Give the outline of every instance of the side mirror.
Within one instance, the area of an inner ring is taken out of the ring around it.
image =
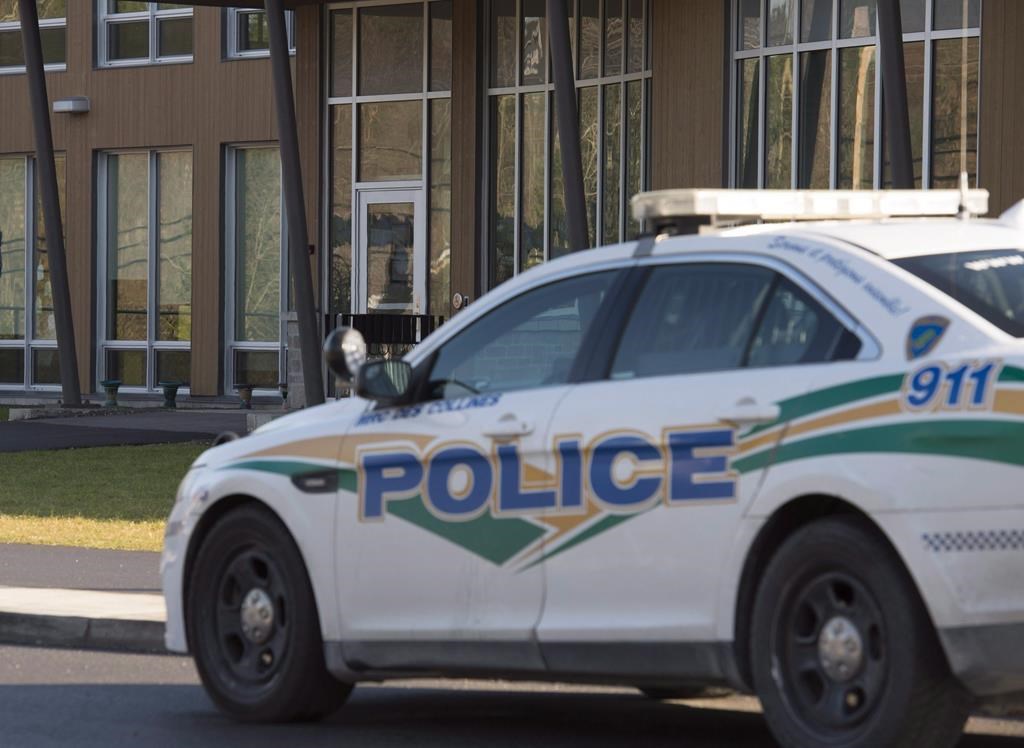
[[[399,360],[384,360],[365,363],[360,369],[355,381],[355,394],[362,398],[375,401],[386,407],[402,402],[406,397],[410,388],[412,368],[407,362]]]
[[[367,355],[367,348],[363,335],[353,328],[343,327],[333,330],[326,340],[323,347],[325,360],[328,367],[340,381],[346,384],[351,384],[356,378],[357,374],[366,361]]]

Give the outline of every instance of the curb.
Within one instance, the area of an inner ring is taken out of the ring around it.
[[[172,654],[166,650],[164,640],[164,626],[162,622],[152,621],[28,614],[0,611],[0,644],[26,645],[147,654]]]

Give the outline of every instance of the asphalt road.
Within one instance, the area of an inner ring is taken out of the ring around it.
[[[332,718],[316,725],[257,726],[236,724],[218,715],[201,690],[189,659],[11,647],[0,647],[0,744],[6,748],[45,748],[49,746],[206,746],[255,748],[289,746],[366,746],[376,748],[461,748],[465,747],[512,748],[540,745],[550,748],[631,746],[689,748],[772,746],[772,742],[751,698],[737,697],[709,702],[655,703],[627,690],[453,681],[358,687],[348,705]],[[1024,748],[1024,723],[974,719],[962,748]]]

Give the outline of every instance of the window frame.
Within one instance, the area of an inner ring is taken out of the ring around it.
[[[480,246],[489,248],[482,254],[479,269],[481,287],[486,290],[496,287],[492,264],[496,257],[492,239],[495,220],[491,210],[493,126],[492,102],[501,96],[514,95],[515,146],[514,163],[515,173],[514,188],[513,277],[523,272],[521,250],[523,151],[523,99],[530,94],[545,93],[544,176],[544,219],[543,262],[551,260],[551,241],[553,189],[555,179],[553,151],[556,125],[553,121],[555,93],[549,42],[545,39],[545,83],[522,84],[523,20],[523,0],[516,0],[515,86],[491,86],[490,73],[492,69],[491,26],[493,2],[489,0],[483,10],[483,126],[480,134],[482,159],[480,203],[482,210]],[[579,45],[581,20],[579,12],[580,0],[567,0],[571,11],[570,32],[578,113],[583,90],[597,89],[597,137],[595,145],[597,184],[595,203],[594,247],[605,246],[604,209],[605,205],[606,93],[612,87],[619,85],[619,131],[618,238],[615,243],[629,241],[629,200],[627,180],[628,124],[628,83],[639,82],[641,89],[640,191],[648,189],[651,181],[650,138],[653,66],[652,53],[651,0],[644,1],[644,29],[641,72],[627,72],[628,18],[628,0],[623,1],[623,49],[622,73],[605,75],[606,0],[598,2],[601,33],[596,64],[598,72],[596,77],[582,78]]]
[[[632,272],[628,263],[615,264],[576,269],[570,273],[546,279],[542,282],[522,289],[469,321],[433,348],[426,357],[416,363],[416,402],[449,398],[429,398],[428,388],[434,369],[443,350],[459,338],[489,318],[521,300],[526,296],[558,284],[569,283],[593,276],[609,274],[610,278],[604,298],[595,313],[590,325],[582,334],[580,344],[573,356],[565,381],[506,390],[483,391],[480,396],[525,392],[551,387],[567,386],[582,381],[581,368],[589,359],[595,333],[604,329],[603,323],[622,300],[622,290]]]
[[[40,32],[44,29],[60,28],[64,29],[65,39],[65,60],[60,63],[54,63],[44,64],[44,71],[49,72],[63,72],[67,70],[67,16],[61,18],[45,19],[39,18],[39,24]],[[0,75],[14,75],[26,73],[26,65],[19,66],[0,66]],[[16,21],[0,22],[0,32],[16,32],[20,34],[21,24],[20,20]]]
[[[37,384],[33,378],[33,362],[38,351],[57,351],[56,335],[53,339],[35,337],[36,303],[35,259],[38,243],[37,224],[41,214],[37,215],[37,182],[36,178],[37,160],[33,154],[5,154],[2,158],[16,158],[25,161],[25,228],[25,258],[23,271],[25,288],[24,329],[21,340],[0,340],[0,350],[23,349],[23,377],[21,383],[0,383],[0,392],[28,391],[51,392],[61,391],[61,384]],[[65,159],[65,180],[67,163]]]
[[[186,64],[194,62],[195,42],[194,7],[190,7],[159,10],[156,2],[150,2],[147,10],[127,13],[110,13],[109,8],[110,0],[96,0],[96,63],[98,68],[113,68],[171,64]],[[148,22],[149,42],[149,56],[144,58],[109,59],[109,30],[111,26],[142,21]],[[159,55],[159,20],[181,18],[192,19],[192,53],[185,55]]]
[[[838,189],[839,103],[841,92],[839,88],[840,50],[850,48],[875,47],[874,118],[873,189],[884,189],[885,151],[883,125],[883,103],[877,14],[874,36],[840,38],[840,0],[832,0],[831,39],[824,41],[800,42],[801,20],[804,0],[794,0],[791,44],[766,47],[769,1],[761,0],[758,47],[750,50],[737,49],[741,0],[730,0],[727,40],[729,116],[728,133],[728,186],[738,188],[737,170],[739,166],[738,139],[739,64],[748,59],[759,60],[757,77],[758,93],[757,131],[757,189],[765,189],[766,103],[767,59],[789,54],[793,84],[792,113],[790,128],[791,154],[790,189],[798,189],[800,162],[800,63],[802,54],[818,51],[831,51],[829,121],[829,189]],[[977,132],[980,137],[980,96],[981,26],[962,29],[934,30],[934,0],[925,0],[924,31],[902,33],[903,44],[919,42],[924,46],[921,185],[926,190],[932,182],[932,111],[935,83],[935,42],[949,39],[958,40],[975,38],[979,39],[979,99]]]
[[[883,350],[874,335],[857,320],[842,304],[793,266],[779,259],[747,254],[738,251],[722,252],[701,251],[677,257],[652,257],[642,259],[637,265],[640,274],[628,298],[615,300],[617,304],[614,314],[618,316],[620,327],[614,344],[609,346],[599,364],[600,381],[620,381],[611,378],[611,372],[622,344],[622,336],[636,310],[637,303],[645,285],[658,267],[686,265],[725,264],[744,265],[767,269],[791,283],[815,301],[847,331],[858,339],[862,345],[854,359],[791,365],[796,366],[823,365],[877,360]],[[684,376],[706,374],[710,371],[672,374],[663,376]],[[766,368],[744,366],[719,371],[733,371]],[[755,324],[750,333],[751,337],[757,333],[759,320],[755,319]],[[761,304],[767,304],[772,297],[768,296]]]
[[[239,196],[237,173],[237,156],[241,151],[273,148],[279,152],[279,144],[275,142],[256,143],[237,143],[226,146],[224,154],[224,337],[223,353],[224,392],[237,392],[235,370],[235,352],[240,351],[278,353],[278,382],[287,379],[287,322],[285,316],[289,311],[290,288],[287,213],[284,201],[283,172],[279,186],[280,222],[280,257],[279,268],[280,280],[278,341],[241,341],[237,339],[236,323],[238,238],[237,233],[237,204]],[[254,395],[279,395],[278,389],[259,387],[253,390]]]
[[[237,60],[265,58],[270,56],[270,49],[241,50],[238,45],[239,41],[238,24],[241,16],[265,13],[263,9],[230,7],[225,9],[222,18],[224,33],[224,60]],[[295,11],[286,10],[285,15],[289,55],[296,55],[295,26]]]
[[[323,109],[321,116],[323,131],[321,158],[326,167],[322,178],[326,187],[321,192],[321,245],[324,249],[320,276],[326,279],[320,290],[322,308],[340,316],[363,308],[366,300],[360,298],[359,197],[362,192],[396,189],[413,189],[421,191],[425,218],[424,228],[426,267],[419,270],[425,274],[426,294],[422,304],[422,314],[428,314],[438,301],[432,297],[430,270],[432,223],[431,189],[435,185],[432,152],[433,102],[441,100],[452,102],[452,86],[442,90],[431,89],[431,7],[439,0],[354,0],[326,4],[323,11],[322,40],[324,47],[325,73],[321,78]],[[421,87],[417,92],[397,94],[362,94],[359,87],[361,41],[359,15],[363,9],[394,5],[421,5],[423,12],[423,49]],[[364,181],[360,177],[360,120],[361,106],[366,104],[413,101],[421,103],[421,175],[417,180]],[[332,309],[334,242],[331,225],[334,202],[334,172],[333,151],[336,146],[333,124],[334,109],[343,106],[350,107],[349,207],[351,218],[349,233],[349,309]],[[333,96],[333,14],[336,10],[351,12],[351,95]]]
[[[121,385],[120,391],[131,394],[153,394],[159,391],[157,365],[158,353],[166,351],[192,351],[192,341],[171,341],[158,339],[157,334],[159,323],[159,167],[159,155],[169,153],[187,153],[192,156],[194,165],[194,150],[190,147],[144,149],[121,149],[99,152],[97,159],[96,223],[97,227],[97,274],[96,304],[97,336],[95,368],[96,381],[100,382],[107,378],[107,352],[123,352],[144,351],[146,356],[146,387]],[[147,340],[118,340],[110,338],[108,307],[110,216],[109,191],[110,156],[147,154],[147,242]],[[191,381],[179,389],[180,394],[191,394]],[[194,269],[194,245],[190,271]],[[192,199],[194,216],[194,181]]]

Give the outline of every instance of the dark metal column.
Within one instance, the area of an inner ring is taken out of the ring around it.
[[[575,252],[589,247],[588,228],[581,153],[576,89],[566,0],[547,0],[546,5],[555,89],[555,102],[562,163],[564,189],[570,249]]]
[[[308,237],[292,81],[285,18],[282,0],[264,0],[268,22],[282,171],[282,180],[287,218],[290,274],[293,282],[293,295],[299,331],[306,406],[323,404],[324,392],[321,362],[321,341],[308,253]]]
[[[36,151],[36,168],[42,200],[46,234],[63,400],[65,405],[76,406],[81,405],[81,396],[66,258],[52,135],[36,0],[19,0],[22,37],[32,113]]]
[[[915,187],[903,42],[900,0],[879,0],[877,5],[879,42],[885,130],[884,135],[890,158],[894,189],[911,189]]]

